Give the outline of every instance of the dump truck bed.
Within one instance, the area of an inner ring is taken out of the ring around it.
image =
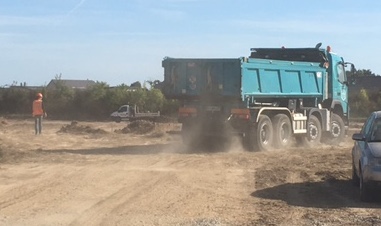
[[[319,63],[313,62],[306,62],[259,59],[249,58],[247,61],[242,63],[242,98],[253,96],[256,97],[286,98],[293,97],[322,97],[325,91],[324,86],[326,79],[326,69],[319,66]]]
[[[174,98],[200,98],[200,96],[218,97],[239,97],[241,90],[241,59],[195,59],[167,58],[163,60],[164,74],[164,93],[167,97]]]
[[[297,49],[262,49],[252,49],[252,53],[249,58],[223,59],[166,58],[163,60],[164,74],[164,93],[167,97],[178,99],[188,98],[192,99],[203,98],[207,96],[216,97],[244,99],[248,97],[280,98],[299,97],[312,97],[323,98],[325,91],[327,74],[324,65],[326,58],[324,54],[321,50],[313,48]]]

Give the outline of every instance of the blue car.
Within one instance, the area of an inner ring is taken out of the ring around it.
[[[355,185],[359,185],[360,189],[360,200],[363,201],[368,202],[373,200],[377,187],[381,182],[381,111],[377,111],[372,113],[367,119],[362,128],[360,133],[353,134],[352,138],[355,142],[352,151],[352,180]]]

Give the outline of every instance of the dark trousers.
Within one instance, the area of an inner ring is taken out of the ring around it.
[[[42,120],[43,116],[42,115],[40,116],[34,116],[35,120],[35,134],[41,134],[42,130]]]

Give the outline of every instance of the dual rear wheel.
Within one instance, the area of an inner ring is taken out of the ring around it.
[[[260,115],[257,123],[248,127],[243,139],[245,148],[251,151],[255,150],[260,151],[267,151],[273,148],[281,149],[288,148],[292,142],[293,136],[292,126],[290,118],[286,114],[280,113],[271,118],[266,115]],[[305,146],[310,147],[319,143],[322,138],[322,132],[321,123],[317,117],[311,114],[307,126],[307,134],[295,137],[298,144],[302,144]],[[328,134],[327,142],[341,142],[345,135],[345,127],[342,118],[336,114],[332,114],[331,130]],[[192,145],[201,141],[195,138],[201,131],[196,132],[193,125],[189,123],[184,123],[182,134],[184,144]]]
[[[244,140],[247,149],[251,150],[266,151],[270,150],[275,147],[276,148],[286,148],[290,145],[292,136],[292,129],[291,122],[288,116],[284,114],[276,114],[271,121],[269,116],[265,115],[261,115],[256,125],[249,127],[248,131],[245,135]]]
[[[345,125],[343,119],[337,114],[333,113],[332,115],[330,127],[330,131],[323,133],[320,120],[314,115],[310,115],[307,127],[307,134],[301,136],[297,136],[296,139],[297,143],[307,147],[311,147],[316,145],[320,143],[321,141],[327,144],[336,144],[342,142],[345,137]]]
[[[266,115],[261,115],[259,118],[258,123],[250,128],[246,143],[249,143],[249,149],[254,150],[265,151],[274,148],[280,149],[289,147],[292,141],[293,136],[292,125],[289,117],[285,114],[280,113],[275,115],[272,120]],[[310,115],[307,126],[307,133],[303,135],[295,137],[298,144],[302,144],[304,146],[311,147],[319,144],[323,136],[323,133],[320,120],[315,115]],[[324,141],[329,144],[340,142],[345,138],[345,126],[342,118],[336,114],[332,114],[331,125],[331,130],[324,135],[325,140]]]

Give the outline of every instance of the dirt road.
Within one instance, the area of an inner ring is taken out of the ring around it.
[[[350,183],[351,167],[350,151],[352,142],[348,137],[346,142],[336,146],[322,146],[311,149],[295,148],[288,150],[277,150],[266,152],[245,152],[237,143],[226,150],[217,150],[187,149],[180,144],[178,137],[170,135],[164,132],[179,126],[175,124],[157,124],[152,132],[142,134],[122,133],[125,123],[99,122],[79,122],[83,130],[68,129],[69,122],[45,120],[43,134],[38,136],[34,135],[33,122],[29,120],[12,120],[0,118],[0,151],[1,155],[0,170],[0,225],[195,225],[381,225],[381,202],[363,203],[358,200],[358,189]]]

